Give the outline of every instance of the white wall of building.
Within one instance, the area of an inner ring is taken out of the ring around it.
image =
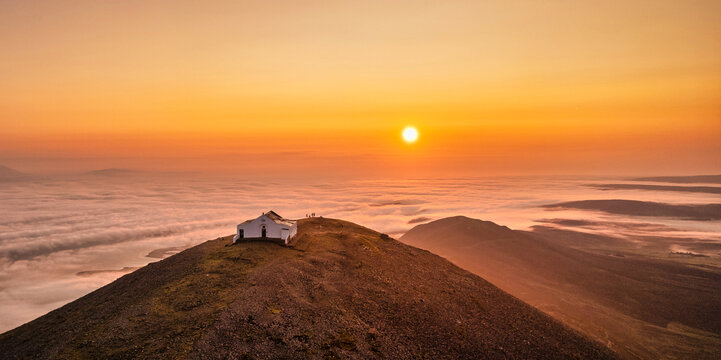
[[[277,223],[272,219],[265,215],[261,215],[261,216],[249,222],[247,222],[237,225],[237,231],[233,241],[240,240],[241,229],[243,233],[243,238],[262,238],[262,229],[266,228],[266,238],[275,238],[284,240],[286,244],[297,232],[297,224],[293,223],[292,225],[280,224]]]

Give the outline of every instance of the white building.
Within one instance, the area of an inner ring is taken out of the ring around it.
[[[254,219],[249,220],[237,225],[237,231],[232,243],[244,241],[262,240],[273,241],[287,245],[290,240],[297,234],[297,224],[295,220],[286,219],[279,215],[273,211],[269,211]]]

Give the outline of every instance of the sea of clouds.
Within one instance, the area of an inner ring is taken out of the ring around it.
[[[604,182],[610,179],[558,177],[522,177],[451,179],[299,181],[289,179],[268,181],[237,178],[211,178],[194,175],[178,175],[139,173],[112,173],[55,177],[37,177],[0,181],[0,328],[0,332],[13,328],[81,296],[136,268],[201,242],[234,233],[236,224],[271,209],[288,218],[301,218],[312,211],[321,216],[346,219],[397,237],[417,224],[448,216],[461,215],[488,220],[517,229],[525,229],[538,224],[563,225],[563,221],[548,221],[552,218],[592,220],[594,225],[585,230],[609,234],[625,231],[657,233],[667,230],[670,236],[679,231],[713,239],[721,233],[719,222],[699,222],[668,219],[633,219],[600,213],[566,210],[549,211],[541,205],[572,200],[626,198],[673,203],[708,203],[717,200],[714,194],[618,190],[604,191],[586,185],[590,182]]]

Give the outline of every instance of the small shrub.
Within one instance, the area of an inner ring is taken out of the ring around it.
[[[310,335],[312,335],[308,332],[306,332],[293,336],[293,339],[297,340],[301,342],[306,343],[310,340]]]
[[[356,341],[353,335],[349,333],[340,333],[332,340],[330,345],[335,348],[339,348],[350,351],[356,351],[357,349]]]

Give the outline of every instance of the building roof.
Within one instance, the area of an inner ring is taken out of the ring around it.
[[[269,218],[274,222],[279,225],[289,226],[293,226],[296,222],[295,220],[286,219],[281,216],[275,212],[271,210],[262,214],[264,215]],[[246,224],[251,222],[256,219],[249,219],[240,224],[241,225]]]
[[[283,217],[278,214],[275,212],[271,210],[265,213],[264,214],[270,218],[274,220],[283,220]]]
[[[286,219],[281,216],[275,212],[271,210],[263,214],[265,215],[276,223],[280,225],[290,226],[294,225],[296,221],[294,220]]]

